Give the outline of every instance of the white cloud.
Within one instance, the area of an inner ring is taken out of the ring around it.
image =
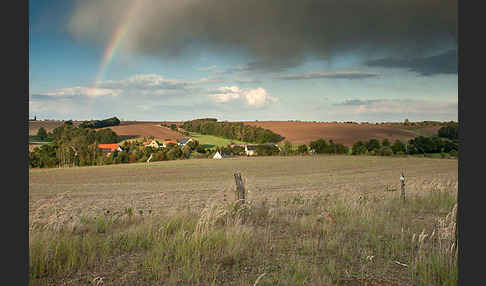
[[[255,107],[262,107],[267,104],[277,102],[278,98],[270,96],[267,91],[263,88],[259,87],[254,89],[241,89],[237,86],[231,86],[227,87],[222,87],[211,90],[213,92],[209,95],[215,102],[222,103],[226,103],[233,100],[239,99],[246,103],[248,106]]]
[[[107,96],[119,96],[123,92],[119,89],[94,88],[88,87],[76,86],[78,87],[73,87],[61,89],[44,93],[42,95],[55,96],[84,96],[94,98],[92,97]]]

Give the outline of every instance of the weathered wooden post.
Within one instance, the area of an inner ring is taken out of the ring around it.
[[[236,185],[235,199],[240,202],[243,203],[245,203],[245,188],[243,183],[242,178],[240,173],[236,173],[234,174]]]
[[[400,177],[401,185],[401,196],[403,200],[404,204],[405,202],[405,179],[403,173],[402,173]]]

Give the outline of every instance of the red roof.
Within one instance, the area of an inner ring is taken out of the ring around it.
[[[169,144],[170,143],[177,144],[177,141],[173,140],[169,141],[165,141],[164,144],[165,145]]]
[[[110,149],[112,151],[118,148],[118,144],[97,144],[98,148],[103,149]]]

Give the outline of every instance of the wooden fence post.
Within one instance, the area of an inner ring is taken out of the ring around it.
[[[241,201],[241,203],[245,203],[245,188],[243,183],[242,178],[240,173],[235,173],[234,175],[237,189],[236,187],[235,197],[237,201]]]
[[[403,173],[402,173],[400,177],[401,185],[401,199],[402,197],[404,204],[405,202],[405,179]]]

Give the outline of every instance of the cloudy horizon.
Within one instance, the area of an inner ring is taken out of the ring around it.
[[[391,121],[458,120],[457,35],[457,0],[395,1],[393,5],[378,1],[352,0],[345,2],[309,0],[297,1],[228,1],[206,0],[164,1],[122,0],[114,2],[109,0],[85,1],[57,1],[29,2],[29,116],[41,119],[78,120],[101,119],[113,116],[127,120],[154,121],[178,121],[209,117],[232,121],[275,120],[382,122]]]

